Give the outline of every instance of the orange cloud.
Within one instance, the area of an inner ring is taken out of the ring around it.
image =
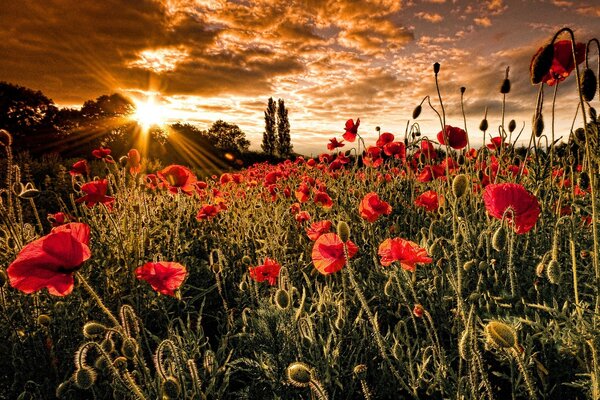
[[[415,16],[421,19],[428,21],[432,23],[438,23],[442,21],[444,19],[442,15],[435,13],[419,12],[415,14]]]

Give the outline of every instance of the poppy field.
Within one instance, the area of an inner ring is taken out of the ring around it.
[[[0,398],[39,399],[542,399],[600,399],[600,279],[598,219],[598,181],[600,161],[600,124],[593,103],[598,101],[598,76],[588,58],[599,42],[577,43],[567,28],[538,50],[532,49],[531,82],[540,88],[530,134],[502,114],[501,125],[492,128],[486,117],[480,125],[485,145],[475,148],[461,122],[446,121],[443,100],[417,103],[405,133],[379,132],[373,144],[363,138],[359,119],[350,119],[316,158],[299,157],[274,165],[265,163],[207,178],[183,165],[168,165],[150,171],[144,155],[134,148],[123,156],[103,147],[66,168],[71,192],[47,218],[35,208],[40,197],[54,195],[22,180],[20,168],[13,164],[9,133],[1,130],[2,156],[8,160],[0,194]],[[562,143],[554,143],[550,112],[541,106],[545,88],[567,79],[576,80],[581,124]],[[440,119],[440,132],[420,132],[417,122],[422,113],[432,113]],[[498,97],[510,97],[510,78],[500,79]],[[91,174],[90,165],[100,166],[101,175]],[[433,65],[436,82],[443,66]]]

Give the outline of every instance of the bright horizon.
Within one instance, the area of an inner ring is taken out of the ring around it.
[[[496,135],[501,116],[501,95],[498,88],[509,65],[512,90],[507,97],[506,122],[515,118],[519,129],[525,123],[522,139],[528,139],[537,88],[530,84],[528,68],[532,55],[563,25],[574,28],[577,40],[584,42],[599,33],[600,7],[592,2],[550,1],[413,1],[371,0],[360,3],[332,1],[302,1],[294,6],[275,6],[265,1],[151,1],[129,2],[115,0],[91,4],[54,0],[43,5],[30,0],[6,5],[0,19],[0,48],[7,60],[0,65],[1,79],[44,92],[60,106],[80,105],[86,100],[116,92],[135,98],[143,98],[146,92],[156,92],[155,100],[167,122],[190,122],[203,130],[219,119],[236,124],[246,133],[253,149],[260,149],[267,98],[283,98],[289,111],[292,143],[296,152],[307,155],[325,152],[329,138],[341,138],[346,119],[362,119],[359,131],[369,145],[377,139],[376,125],[402,138],[413,108],[428,94],[439,111],[432,64],[441,62],[439,80],[449,125],[464,127],[459,101],[461,85],[466,87],[465,109],[471,142],[480,146],[483,134],[477,128],[488,106],[489,135]],[[578,104],[573,75],[559,85],[556,109],[556,137],[567,136]],[[418,122],[424,135],[432,137],[441,129],[437,116],[425,105]],[[553,89],[547,87],[544,114],[548,134],[551,122],[550,107]]]

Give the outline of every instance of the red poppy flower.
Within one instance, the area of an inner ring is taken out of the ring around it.
[[[344,248],[344,244],[340,238],[336,233],[326,233],[322,235],[315,241],[312,252],[312,260],[315,267],[319,272],[325,275],[337,272],[342,269],[345,264]],[[345,243],[347,248],[348,256],[350,259],[357,253],[358,247],[350,240]]]
[[[350,162],[350,158],[347,157],[344,152],[339,152],[337,157],[335,161],[339,161],[342,165],[348,164]]]
[[[487,210],[490,215],[500,220],[504,217],[512,224],[514,231],[518,234],[526,233],[533,228],[537,221],[540,211],[539,203],[536,197],[528,192],[522,185],[514,183],[502,183],[500,184],[491,184],[486,187],[483,194],[483,199]]]
[[[381,148],[374,146],[370,146],[365,150],[365,154],[363,158],[363,163],[367,166],[375,168],[379,167],[383,163],[383,159],[381,156]]]
[[[112,151],[108,148],[103,148],[101,147],[92,151],[92,155],[97,158],[105,161],[110,163],[114,163],[114,161],[110,155]]]
[[[271,286],[276,285],[277,279],[279,275],[281,267],[276,261],[269,258],[265,258],[264,264],[259,266],[253,267],[249,267],[249,274],[251,278],[258,282],[268,281]]]
[[[554,56],[552,64],[547,74],[542,78],[542,82],[552,86],[568,77],[575,67],[573,62],[572,45],[570,40],[560,40],[554,42]],[[576,43],[575,50],[577,64],[582,63],[585,59],[586,45],[583,43]],[[543,49],[543,47],[541,47],[531,60],[530,67],[530,72],[534,60]]]
[[[308,185],[304,182],[303,181],[295,191],[295,196],[297,200],[301,203],[303,203],[309,200],[310,196],[310,189]]]
[[[376,143],[377,148],[378,147],[382,147],[389,143],[393,142],[394,140],[394,136],[393,134],[388,132],[383,132],[379,137]]]
[[[358,128],[360,124],[360,119],[358,118],[355,124],[352,119],[347,120],[346,124],[345,125],[345,134],[344,132],[343,138],[347,140],[349,142],[354,142],[357,134]]]
[[[306,211],[301,211],[295,215],[295,218],[298,223],[302,223],[310,220],[310,214]]]
[[[46,288],[51,295],[64,296],[72,292],[74,284],[73,275],[81,266],[83,262],[90,258],[89,239],[90,230],[88,225],[81,223],[70,223],[55,228],[48,234],[24,246],[13,263],[7,268],[7,272],[11,286],[26,293],[31,293]]]
[[[439,205],[439,200],[438,195],[434,190],[430,190],[423,193],[416,198],[414,202],[416,206],[422,207],[429,211],[434,211],[438,209]]]
[[[196,216],[196,219],[199,221],[207,219],[210,219],[216,216],[221,210],[221,208],[217,206],[208,204],[204,204]]]
[[[338,148],[345,146],[345,145],[343,142],[343,140],[339,142],[338,143],[337,138],[333,137],[335,138],[330,139],[329,143],[327,145],[327,149],[330,151],[332,151]]]
[[[324,220],[313,223],[310,227],[305,230],[310,240],[314,241],[318,239],[321,235],[329,232],[332,226],[332,222],[328,220]]]
[[[83,175],[87,175],[90,173],[90,169],[88,164],[86,160],[82,160],[75,162],[72,166],[70,171],[69,172],[71,176]]]
[[[457,127],[453,127],[449,125],[445,125],[445,134],[448,139],[448,146],[454,149],[459,150],[467,146],[467,133],[462,129]],[[438,142],[443,145],[447,144],[444,138],[444,134],[441,130],[437,135]]]
[[[415,304],[414,308],[413,309],[413,315],[418,318],[422,318],[422,317],[424,313],[424,309],[422,305],[420,304]]]
[[[306,165],[309,167],[314,167],[316,164],[316,160],[312,158],[310,159],[306,162]]]
[[[48,214],[47,217],[48,221],[52,224],[53,227],[57,227],[63,225],[76,219],[73,216],[66,214],[62,212],[58,212],[53,214]]]
[[[382,266],[390,266],[393,262],[398,261],[403,269],[415,272],[416,264],[428,264],[432,262],[432,260],[428,255],[426,250],[420,247],[414,242],[400,238],[385,239],[380,245],[378,251]]]
[[[403,160],[407,159],[406,158],[406,147],[404,143],[400,142],[392,142],[385,144],[383,148],[384,153],[388,156],[392,156],[395,158],[399,158]]]
[[[382,215],[388,215],[392,212],[392,208],[390,204],[380,199],[377,193],[370,192],[363,198],[359,206],[359,212],[361,217],[369,222],[374,222]]]
[[[136,149],[130,149],[128,153],[127,154],[127,166],[128,164],[130,174],[135,176],[136,175],[141,171],[141,156],[138,150]]]
[[[326,192],[319,190],[315,192],[314,199],[315,204],[319,205],[325,209],[329,209],[333,206],[333,202],[331,198]]]
[[[424,167],[417,177],[418,181],[423,183],[432,181],[434,179],[446,179],[446,171],[444,166],[440,165],[430,165]]]
[[[137,268],[135,271],[137,279],[143,280],[150,284],[154,290],[162,294],[170,296],[175,296],[175,293],[179,288],[185,279],[187,274],[186,267],[176,262],[166,262],[149,262]]]
[[[437,157],[437,153],[433,144],[433,143],[427,140],[422,140],[420,146],[421,147],[419,151],[414,154],[424,154],[427,159],[436,159]]]
[[[171,193],[177,194],[180,190],[188,195],[192,195],[195,189],[195,184],[197,180],[196,176],[186,167],[179,165],[171,165],[156,173],[158,174],[156,175],[163,181],[164,185],[168,188]]]
[[[86,206],[90,208],[99,203],[106,205],[106,207],[110,209],[112,208],[112,204],[115,200],[115,197],[106,196],[108,186],[108,182],[105,178],[100,180],[98,180],[86,183],[80,189],[87,194],[75,201],[79,203],[85,202]]]
[[[490,139],[491,144],[487,144],[487,147],[492,150],[499,150],[503,147],[508,147],[508,144],[506,144],[501,136],[497,136]]]

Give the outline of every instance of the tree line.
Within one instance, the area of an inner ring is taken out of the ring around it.
[[[9,131],[13,137],[13,147],[16,152],[27,151],[34,157],[50,153],[57,153],[64,157],[81,157],[89,155],[93,149],[103,146],[110,147],[115,154],[125,154],[138,140],[141,134],[139,125],[131,118],[136,109],[133,102],[121,94],[103,95],[93,100],[86,101],[80,109],[57,107],[55,103],[41,92],[5,82],[0,82],[0,128]],[[245,134],[237,125],[218,120],[208,129],[202,130],[192,124],[179,122],[163,127],[154,127],[149,131],[148,153],[166,162],[184,162],[189,160],[178,160],[175,139],[188,144],[192,148],[197,148],[209,153],[226,156],[227,160],[245,158],[261,161],[261,156],[249,151],[250,143]],[[265,120],[267,124],[262,147],[266,159],[291,157],[292,153],[288,112],[282,98],[277,103],[270,97],[265,114]]]

